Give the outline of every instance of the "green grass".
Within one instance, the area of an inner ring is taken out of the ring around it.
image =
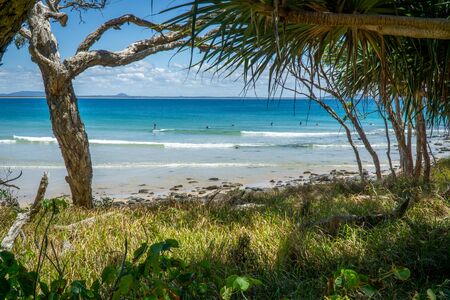
[[[305,229],[302,224],[338,214],[367,214],[389,212],[396,206],[405,190],[411,188],[412,183],[404,181],[394,184],[387,182],[375,186],[358,184],[336,183],[311,187],[294,188],[283,192],[274,192],[249,198],[250,202],[266,204],[262,207],[241,211],[235,210],[231,206],[211,207],[192,202],[176,202],[159,207],[149,207],[96,209],[89,211],[69,207],[57,215],[54,223],[60,225],[70,224],[94,216],[99,216],[94,224],[82,225],[71,231],[50,227],[49,241],[53,242],[61,262],[67,265],[65,272],[68,280],[84,279],[91,283],[108,263],[120,261],[126,238],[130,249],[135,250],[143,241],[156,242],[170,238],[178,240],[182,248],[174,250],[173,254],[195,265],[201,264],[209,266],[211,281],[220,289],[224,279],[231,274],[250,275],[262,281],[264,285],[254,288],[248,297],[258,299],[321,299],[332,293],[329,281],[335,271],[342,267],[352,269],[373,279],[378,290],[375,299],[411,299],[418,292],[426,300],[426,289],[431,288],[437,290],[450,287],[450,201],[440,195],[450,174],[450,160],[441,162],[434,172],[435,183],[431,192],[422,193],[420,198],[401,220],[388,221],[371,228],[344,225],[332,232],[316,228]],[[40,214],[25,229],[26,240],[18,239],[14,251],[21,262],[30,269],[35,269],[38,252],[33,239],[41,237],[48,216],[36,227]],[[405,282],[390,278],[379,281],[383,274],[391,270],[395,266],[402,266],[411,269],[411,278]],[[0,236],[4,235],[14,219],[15,213],[3,208],[0,212]],[[57,274],[47,260],[43,267],[43,276],[49,278]],[[357,292],[350,292],[349,296],[356,299],[364,299],[363,295]],[[102,217],[108,211],[114,214]]]

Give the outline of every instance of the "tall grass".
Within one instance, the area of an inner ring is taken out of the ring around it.
[[[450,201],[439,194],[447,183],[445,175],[450,173],[450,161],[443,161],[435,171],[435,188],[421,195],[402,219],[384,222],[373,228],[344,225],[332,232],[319,228],[304,229],[304,223],[339,214],[368,214],[390,212],[398,203],[404,190],[412,187],[413,182],[383,183],[374,186],[340,182],[315,186],[294,188],[281,192],[272,192],[251,197],[247,201],[265,205],[241,211],[230,205],[210,206],[195,202],[174,202],[157,207],[99,208],[92,210],[85,210],[69,207],[57,215],[54,224],[65,225],[96,216],[96,222],[78,226],[73,230],[50,228],[49,240],[53,242],[62,264],[66,266],[67,279],[84,279],[91,282],[98,277],[107,263],[119,263],[123,254],[124,240],[128,241],[129,249],[136,249],[145,239],[152,243],[171,238],[179,241],[181,248],[173,251],[177,257],[195,265],[207,265],[212,282],[219,288],[223,285],[223,279],[232,274],[248,274],[262,281],[263,285],[255,288],[250,296],[256,299],[319,299],[332,293],[330,282],[333,273],[341,267],[351,268],[376,280],[395,266],[402,266],[411,269],[411,278],[403,283],[391,278],[377,282],[378,293],[374,297],[381,299],[410,299],[417,293],[425,295],[427,288],[450,288]],[[44,225],[37,226],[38,215],[33,222],[24,229],[26,239],[17,241],[14,250],[19,260],[31,270],[35,267],[38,253],[34,240],[43,234]],[[0,212],[0,236],[4,235],[13,221],[15,213],[3,208]],[[55,271],[48,261],[43,266],[42,273],[45,279],[57,276]],[[351,297],[364,298],[359,293],[352,293]],[[43,216],[42,225],[48,221],[48,216]]]

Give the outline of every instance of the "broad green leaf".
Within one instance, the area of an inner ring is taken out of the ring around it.
[[[250,286],[250,282],[248,281],[246,277],[238,277],[234,280],[233,284],[233,288],[239,291],[244,291],[248,290]]]
[[[146,251],[147,251],[148,247],[148,243],[146,242],[144,243],[142,243],[140,247],[134,251],[134,254],[133,261],[135,261],[139,260]]]
[[[437,299],[436,295],[432,289],[427,289],[427,295],[429,300],[435,300]]]
[[[368,284],[361,286],[361,291],[368,297],[370,298],[374,296],[377,292],[377,290],[372,286]]]
[[[227,277],[225,283],[226,281],[226,286],[232,288],[233,286],[233,284],[235,280],[238,276],[239,275],[229,275],[231,276]]]
[[[40,282],[40,288],[42,292],[44,295],[48,295],[50,292],[49,288],[47,284],[43,282]]]
[[[166,242],[158,242],[160,243],[156,243],[150,246],[150,248],[151,252],[155,255],[160,255],[163,250],[165,243]]]
[[[172,248],[179,248],[179,244],[177,240],[171,239],[167,239],[166,241],[165,239],[163,250],[164,251],[170,250]]]
[[[102,282],[105,284],[111,285],[113,283],[117,276],[117,272],[115,267],[111,266],[106,266],[108,267],[105,267],[102,273]]]
[[[411,274],[410,270],[408,268],[402,267],[396,267],[398,268],[394,268],[393,271],[394,276],[398,279],[404,281],[408,280]]]
[[[123,295],[124,295],[128,294],[131,288],[131,286],[133,282],[133,276],[130,274],[128,274],[124,276],[119,280],[118,291]]]

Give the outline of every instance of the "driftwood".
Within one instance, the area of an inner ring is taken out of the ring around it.
[[[69,225],[55,225],[54,227],[55,229],[66,230],[73,230],[77,228],[78,226],[83,225],[89,225],[93,223],[99,218],[103,218],[115,214],[115,212],[111,212],[101,215],[85,219],[75,223],[73,223]]]
[[[367,227],[373,227],[384,221],[393,220],[401,218],[404,216],[411,203],[412,199],[410,196],[407,196],[405,200],[395,208],[392,212],[385,214],[378,214],[358,216],[359,215],[340,215],[334,216],[314,222],[307,224],[306,227],[312,227],[316,226],[327,230],[331,232],[335,232],[340,226],[346,224],[350,224],[362,226]]]
[[[22,231],[22,227],[31,220],[34,215],[38,212],[41,206],[41,202],[44,198],[45,194],[48,184],[48,176],[45,172],[40,182],[36,197],[29,211],[24,213],[19,213],[16,218],[16,219],[6,235],[2,241],[0,248],[4,250],[10,251],[12,248],[17,237]]]

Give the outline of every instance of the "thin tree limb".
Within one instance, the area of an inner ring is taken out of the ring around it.
[[[3,239],[1,243],[0,248],[9,251],[11,250],[17,237],[21,232],[24,225],[30,221],[39,210],[41,205],[41,202],[44,198],[45,194],[48,184],[48,176],[45,172],[40,182],[36,197],[29,211],[25,213],[19,213],[16,219],[13,224],[10,228],[7,234]]]
[[[93,223],[99,219],[99,218],[103,218],[114,214],[117,212],[110,212],[101,215],[85,219],[75,223],[73,223],[69,225],[55,225],[54,227],[55,229],[66,230],[73,230],[82,225],[89,225]]]

